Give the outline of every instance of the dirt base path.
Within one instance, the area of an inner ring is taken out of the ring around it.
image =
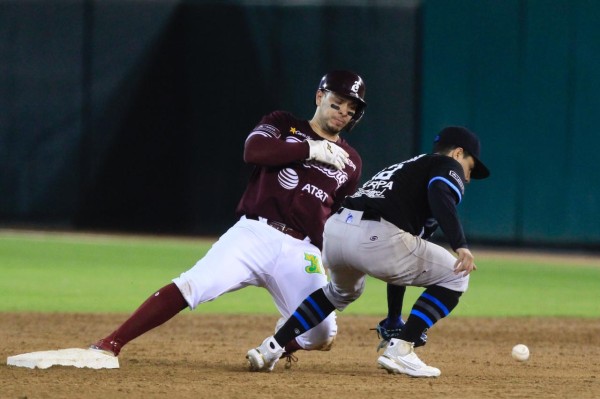
[[[387,398],[600,398],[600,321],[593,319],[516,318],[508,319],[450,318],[442,321],[429,333],[430,343],[416,351],[423,361],[441,369],[441,378],[421,379],[400,375],[390,375],[376,366],[378,340],[374,332],[369,330],[379,319],[371,317],[339,316],[340,333],[332,352],[301,352],[290,370],[285,369],[280,361],[273,373],[251,373],[247,371],[245,353],[272,332],[276,316],[223,316],[196,314],[181,315],[127,345],[120,356],[121,369],[99,370],[54,367],[46,370],[18,368],[6,365],[6,357],[27,352],[85,346],[120,324],[127,315],[0,314],[0,353],[4,361],[0,367],[0,398],[271,398]],[[517,362],[510,357],[511,347],[518,343],[527,343],[532,354],[527,362]]]

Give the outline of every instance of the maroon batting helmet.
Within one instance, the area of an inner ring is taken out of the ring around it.
[[[342,70],[335,70],[337,71],[332,71],[323,76],[318,87],[319,90],[331,91],[343,96],[348,97],[356,101],[357,105],[356,112],[349,123],[346,125],[345,130],[349,131],[362,119],[367,104],[364,99],[366,90],[365,84],[362,78],[354,72]]]

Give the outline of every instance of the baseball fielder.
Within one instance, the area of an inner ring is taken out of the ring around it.
[[[361,157],[339,134],[344,129],[349,131],[361,120],[365,109],[365,85],[361,76],[349,71],[333,71],[322,77],[315,95],[316,111],[311,120],[298,119],[288,112],[276,111],[263,117],[245,140],[244,160],[255,166],[246,189],[235,212],[239,219],[193,267],[153,294],[117,329],[91,346],[91,349],[104,351],[117,357],[124,345],[140,335],[162,324],[187,307],[193,309],[224,294],[249,286],[263,287],[269,291],[282,317],[279,326],[289,317],[304,298],[327,282],[321,258],[322,236],[325,220],[334,212],[338,210],[344,197],[354,192],[358,184],[362,165]],[[299,349],[310,350],[328,350],[338,330],[333,313],[317,328],[285,343],[287,356]]]
[[[390,339],[384,352],[378,359],[378,365],[392,373],[402,373],[418,377],[437,377],[441,373],[439,369],[427,365],[419,359],[414,351],[414,345],[425,331],[453,310],[468,286],[470,272],[476,269],[473,256],[468,248],[456,208],[463,198],[465,186],[471,178],[482,179],[489,175],[488,168],[480,161],[480,142],[476,135],[464,127],[447,127],[440,132],[434,141],[434,153],[421,155],[386,168],[378,173],[343,203],[343,208],[329,218],[325,225],[323,257],[330,273],[330,282],[307,297],[275,335],[264,340],[260,346],[249,351],[247,355],[252,370],[260,371],[272,369],[283,350],[281,346],[296,335],[311,329],[336,309],[343,310],[363,293],[366,274],[394,285],[426,287],[424,291],[413,306],[406,323],[397,337]],[[439,223],[457,257],[442,247],[422,239],[427,221],[432,218]]]

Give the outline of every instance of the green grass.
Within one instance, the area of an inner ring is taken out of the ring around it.
[[[44,234],[0,233],[0,312],[131,312],[155,290],[169,283],[173,277],[190,268],[210,247],[213,241],[197,239],[174,239]],[[478,259],[478,271],[472,275],[471,286],[454,312],[453,316],[559,316],[600,317],[600,260],[573,263],[564,261],[512,260],[490,257]],[[262,289],[250,287],[223,296],[212,302],[200,306],[194,313],[260,313],[275,314],[276,310],[268,293]],[[369,278],[364,295],[349,307],[343,314],[385,315],[386,310],[384,282]],[[407,292],[404,309],[405,313],[423,289],[410,287]]]
[[[538,261],[486,259],[479,262],[479,269],[472,276],[469,290],[455,313],[457,315],[471,315],[484,316],[487,312],[492,316],[563,316],[600,317],[600,261],[596,260],[596,264],[578,265],[562,262],[550,264]]]

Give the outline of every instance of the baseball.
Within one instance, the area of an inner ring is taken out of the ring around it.
[[[513,347],[512,352],[512,357],[517,360],[520,361],[526,361],[529,357],[530,354],[527,346],[523,344],[518,344]]]

